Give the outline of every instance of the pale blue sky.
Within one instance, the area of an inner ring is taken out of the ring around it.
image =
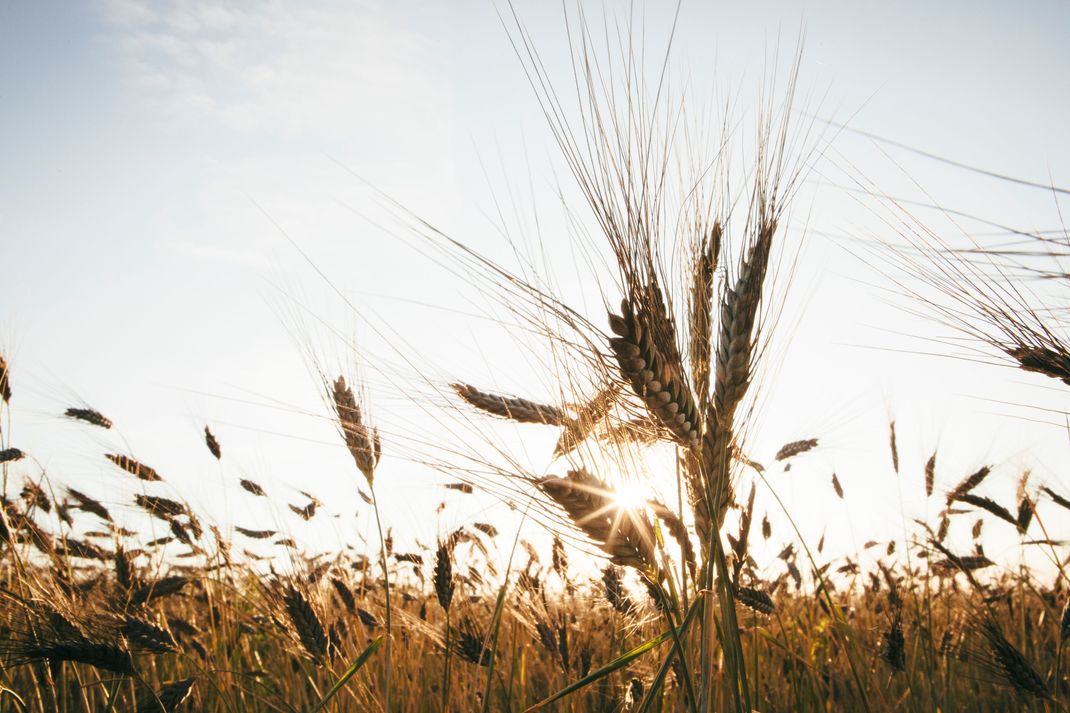
[[[167,474],[178,491],[220,516],[251,528],[278,518],[310,538],[315,528],[271,512],[243,509],[249,501],[229,488],[226,508],[217,484],[245,473],[296,503],[295,488],[308,486],[341,513],[356,509],[352,470],[328,423],[271,402],[323,414],[320,398],[285,322],[295,297],[344,334],[355,333],[389,374],[403,363],[343,306],[266,218],[275,219],[370,319],[398,331],[432,376],[545,397],[547,385],[516,354],[517,344],[490,324],[464,316],[480,307],[475,292],[365,219],[383,217],[381,202],[339,162],[452,234],[506,262],[511,254],[498,234],[493,199],[515,192],[538,205],[544,251],[567,287],[576,277],[555,184],[579,207],[497,13],[491,2],[8,2],[0,10],[0,235],[5,275],[0,284],[0,345],[13,363],[16,393],[12,442],[44,459],[58,479],[125,503],[130,491],[98,453],[116,442],[57,421],[54,416],[78,396],[113,417],[134,453]],[[1054,470],[1065,457],[1065,431],[1026,422],[1037,413],[991,400],[1062,407],[1061,395],[1039,379],[1010,370],[896,353],[928,347],[912,335],[937,334],[878,291],[882,277],[850,254],[848,235],[872,241],[892,233],[849,193],[818,184],[862,176],[890,194],[922,198],[1029,230],[1060,227],[1052,196],[987,180],[845,134],[836,138],[793,211],[793,230],[810,227],[787,314],[804,319],[774,351],[779,364],[755,438],[756,458],[768,458],[782,441],[817,435],[827,445],[779,481],[807,535],[816,539],[827,524],[848,551],[863,541],[901,534],[903,517],[921,516],[920,468],[932,447],[947,453],[946,487],[984,461],[1002,464],[992,492],[1011,492],[1020,466],[1066,491],[1070,478]],[[669,77],[701,109],[733,97],[742,121],[779,45],[782,69],[802,33],[802,96],[821,114],[919,148],[1007,174],[1070,185],[1070,99],[1062,89],[1070,62],[1070,11],[1063,3],[691,3],[683,4]],[[441,492],[425,469],[387,459],[381,491],[396,529],[431,540]],[[569,80],[562,10],[557,3],[516,3],[551,74]],[[383,375],[370,374],[372,404],[389,437],[437,434]],[[637,2],[651,55],[661,54],[674,5]],[[904,453],[903,508],[888,462],[884,424],[896,417]],[[443,514],[441,528],[481,518],[491,501],[459,497]],[[226,455],[221,475],[198,441],[205,421],[220,435]],[[583,4],[591,24],[626,15],[627,3]],[[320,334],[315,344],[333,361],[346,360],[344,344]],[[828,476],[837,470],[851,508],[829,499]],[[936,215],[918,213],[942,232],[949,226]]]

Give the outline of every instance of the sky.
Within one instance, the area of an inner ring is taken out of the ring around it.
[[[133,517],[130,484],[99,456],[104,450],[127,450],[166,475],[168,486],[222,523],[280,528],[324,547],[370,534],[371,519],[355,493],[360,481],[338,438],[306,355],[310,348],[332,374],[359,363],[386,452],[376,486],[389,526],[426,543],[454,527],[480,520],[514,523],[507,507],[493,496],[450,494],[443,475],[417,462],[431,446],[458,438],[410,399],[414,371],[439,383],[457,380],[538,399],[553,396],[552,384],[525,351],[529,343],[497,322],[501,308],[418,239],[392,202],[505,265],[515,267],[514,242],[529,246],[567,293],[577,295],[595,320],[603,319],[597,286],[584,271],[566,209],[588,220],[511,42],[518,36],[508,4],[487,2],[9,2],[0,7],[0,233],[5,276],[0,282],[0,348],[12,365],[15,394],[4,438],[35,456],[55,480],[91,492]],[[767,461],[783,442],[817,436],[822,446],[770,481],[811,544],[827,531],[830,551],[854,553],[864,541],[901,537],[914,516],[932,520],[940,499],[924,502],[920,472],[930,452],[940,449],[939,490],[983,464],[998,466],[987,491],[1005,501],[1025,467],[1056,489],[1069,490],[1062,394],[1042,379],[1010,368],[930,355],[948,329],[916,314],[872,249],[897,237],[879,201],[855,189],[926,202],[1025,230],[1060,228],[1060,204],[1048,193],[993,180],[836,128],[837,123],[991,171],[1056,185],[1070,185],[1070,98],[1055,90],[1070,61],[1064,37],[1070,10],[1055,1],[1020,7],[983,2],[869,4],[836,2],[681,3],[666,76],[699,125],[730,103],[732,120],[746,126],[770,77],[785,77],[801,44],[797,123],[816,126],[821,148],[791,209],[786,242],[800,254],[762,385],[762,409],[752,425],[752,457]],[[673,26],[675,5],[667,3],[518,3],[514,7],[552,78],[566,88],[572,72],[564,14],[615,34],[630,21],[655,78]],[[496,424],[485,430],[544,470],[555,434]],[[992,227],[916,207],[913,216],[942,235],[980,235]],[[118,424],[114,433],[94,433],[57,416],[81,402],[97,408]],[[296,522],[284,505],[303,502],[299,489],[314,492],[337,517]],[[778,526],[768,550],[775,554],[787,523],[763,488],[758,504]],[[253,478],[279,497],[256,503],[234,486],[239,477]],[[205,423],[221,438],[225,459],[217,465],[199,441]],[[988,554],[1014,556],[1014,538],[996,525]],[[898,478],[890,467],[888,421],[896,420],[902,466]],[[844,484],[845,501],[831,496],[831,473]]]

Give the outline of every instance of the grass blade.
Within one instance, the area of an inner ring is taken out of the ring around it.
[[[367,647],[363,650],[353,663],[332,686],[321,700],[316,705],[309,709],[308,713],[315,713],[323,708],[345,685],[359,670],[367,661],[370,657],[383,643],[385,639],[385,635],[381,635],[369,643]]]
[[[526,709],[523,713],[529,713],[540,709],[591,684],[592,683],[625,667],[634,660],[672,638],[674,633],[667,631],[631,650],[549,697]]]

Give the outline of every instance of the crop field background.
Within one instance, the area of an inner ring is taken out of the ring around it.
[[[849,3],[724,8],[650,3],[431,3],[422,11],[379,3],[110,2],[75,7],[17,2],[0,9],[0,144],[8,158],[0,174],[0,711],[427,712],[1070,711],[1070,482],[1066,470],[1070,377],[1068,185],[1065,9],[1051,4],[1018,13],[990,6],[858,8]]]

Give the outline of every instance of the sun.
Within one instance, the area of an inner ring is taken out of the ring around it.
[[[616,504],[620,509],[629,510],[638,510],[644,507],[647,497],[639,483],[631,482],[624,482],[615,487],[614,492],[614,499]]]

